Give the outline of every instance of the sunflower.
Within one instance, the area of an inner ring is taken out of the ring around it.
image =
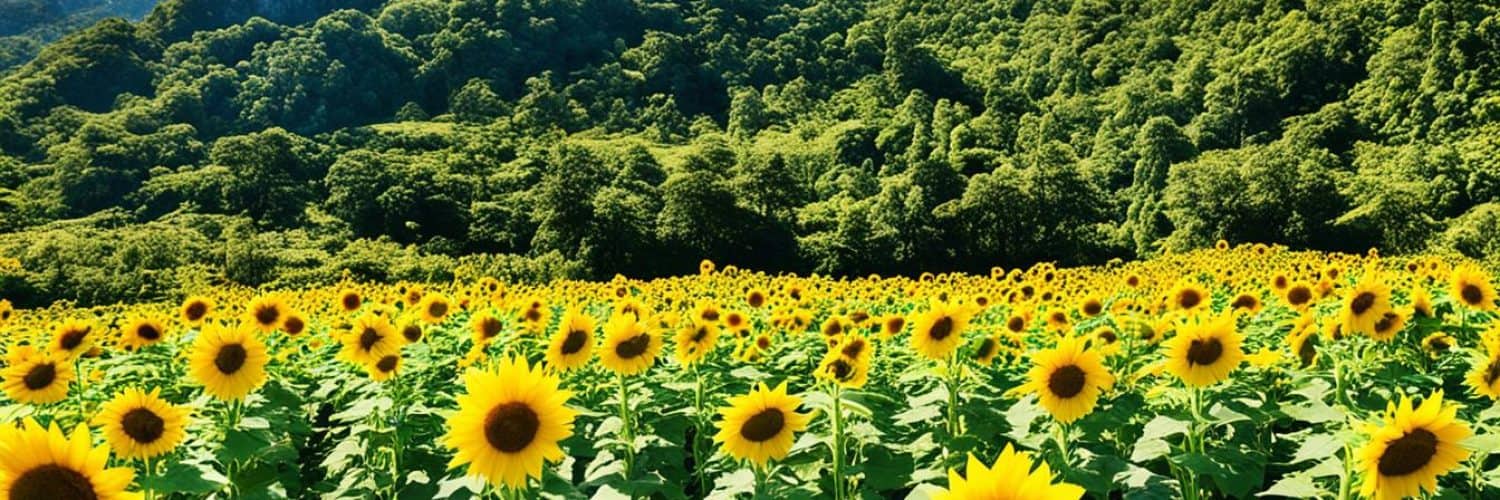
[[[1168,294],[1167,303],[1171,309],[1190,313],[1208,309],[1211,297],[1207,289],[1196,283],[1184,280],[1175,285]]]
[[[1471,308],[1483,311],[1491,311],[1495,310],[1496,293],[1488,273],[1479,267],[1472,264],[1467,264],[1454,269],[1450,276],[1450,295],[1456,300]]]
[[[341,291],[338,296],[337,304],[340,309],[348,314],[356,311],[362,306],[364,301],[362,296],[357,289],[348,288]]]
[[[74,319],[60,323],[54,330],[50,349],[70,359],[74,359],[88,352],[95,347],[97,326],[88,321]]]
[[[288,310],[282,320],[280,327],[281,331],[291,336],[296,336],[306,331],[308,324],[306,319],[301,313],[294,310]]]
[[[810,415],[795,412],[801,404],[801,398],[788,395],[786,382],[782,382],[776,389],[768,389],[764,383],[760,383],[748,394],[729,398],[727,406],[720,409],[722,417],[718,431],[714,438],[715,442],[722,443],[723,450],[735,459],[748,461],[761,467],[770,461],[785,458],[794,443],[795,433],[805,430],[811,419]]]
[[[988,366],[992,364],[994,360],[1000,352],[1000,344],[996,335],[991,335],[984,338],[976,349],[974,355],[975,363],[981,366]]]
[[[76,377],[74,366],[66,356],[56,353],[38,352],[31,355],[22,357],[0,372],[0,379],[6,394],[15,401],[31,404],[45,404],[60,401],[66,398],[70,384]]]
[[[1396,334],[1404,328],[1406,321],[1407,315],[1397,310],[1392,309],[1385,312],[1374,324],[1374,329],[1370,334],[1371,338],[1378,341],[1388,341],[1394,338]]]
[[[1345,295],[1341,309],[1341,313],[1343,332],[1347,334],[1365,334],[1373,337],[1378,335],[1376,325],[1392,307],[1390,302],[1391,288],[1375,278],[1368,276],[1356,285]]]
[[[124,492],[134,480],[134,470],[128,467],[106,468],[110,452],[108,446],[93,446],[88,427],[80,424],[67,436],[55,421],[45,428],[28,416],[20,427],[0,429],[0,478],[0,498],[15,499],[49,499],[90,498],[104,500],[139,498],[138,494]]]
[[[417,307],[417,310],[422,320],[427,323],[432,324],[438,324],[444,321],[452,309],[452,304],[447,297],[439,293],[432,293],[424,295]]]
[[[952,355],[962,341],[962,336],[972,314],[966,306],[948,304],[934,300],[928,311],[921,314],[913,321],[914,327],[911,336],[911,344],[914,350],[930,359],[944,359]]]
[[[504,325],[499,318],[487,312],[482,312],[472,316],[470,321],[473,338],[475,344],[485,344],[497,336],[503,331]]]
[[[443,439],[444,445],[456,452],[448,467],[467,465],[469,474],[482,476],[492,484],[515,488],[525,487],[529,477],[540,479],[546,461],[561,461],[565,456],[559,443],[573,434],[573,423],[576,412],[565,405],[573,393],[559,388],[558,378],[543,371],[540,366],[532,367],[523,357],[502,359],[495,371],[468,370],[464,376],[466,393],[457,396],[458,410],[447,419],[448,431]]]
[[[207,328],[198,335],[189,354],[189,376],[204,387],[206,392],[220,400],[240,400],[264,383],[266,379],[265,366],[269,360],[266,346],[258,337],[256,325],[242,325],[236,327],[214,326]]]
[[[906,322],[906,318],[898,314],[893,314],[885,317],[881,323],[881,334],[883,338],[890,338],[898,334],[904,329]]]
[[[1262,306],[1261,300],[1257,294],[1247,292],[1238,294],[1229,304],[1230,309],[1237,312],[1242,312],[1251,315],[1253,315],[1261,310]]]
[[[1443,332],[1435,332],[1423,338],[1422,343],[1423,350],[1426,351],[1431,359],[1437,359],[1443,355],[1455,349],[1458,345],[1457,339]]]
[[[759,309],[766,303],[768,294],[764,291],[760,289],[752,289],[746,292],[745,299],[746,304],[755,309]]]
[[[584,366],[592,359],[595,342],[595,319],[577,309],[570,309],[564,315],[546,353],[546,366],[563,371],[568,371]]]
[[[179,315],[182,321],[189,326],[196,327],[201,326],[205,320],[213,310],[215,305],[213,300],[209,298],[201,296],[189,296],[181,305],[179,309]]]
[[[10,301],[6,299],[0,299],[0,327],[6,326],[15,315],[14,307]]]
[[[287,312],[287,306],[280,298],[273,296],[262,296],[254,298],[246,307],[246,318],[249,324],[254,326],[262,332],[270,332],[275,330],[279,327],[284,316]]]
[[[1318,354],[1317,345],[1320,340],[1319,329],[1315,327],[1308,327],[1295,330],[1288,336],[1289,346],[1298,359],[1299,367],[1306,368],[1316,365]]]
[[[1431,318],[1435,316],[1433,308],[1431,294],[1425,286],[1416,286],[1411,293],[1411,306],[1415,314],[1419,314],[1423,317]]]
[[[1457,405],[1443,405],[1443,393],[1439,390],[1424,400],[1421,405],[1414,408],[1410,396],[1403,396],[1399,404],[1389,404],[1380,425],[1366,424],[1364,430],[1369,436],[1369,442],[1361,448],[1357,455],[1363,479],[1361,490],[1362,495],[1379,499],[1396,499],[1421,495],[1423,491],[1435,493],[1437,489],[1437,478],[1457,468],[1470,454],[1460,443],[1472,434],[1468,426],[1456,419]]]
[[[1046,462],[1038,461],[1034,471],[1032,458],[1029,453],[1017,451],[1008,443],[992,467],[987,467],[971,454],[968,458],[965,474],[961,475],[955,470],[949,469],[949,488],[938,493],[934,498],[941,500],[991,499],[996,500],[1078,500],[1085,492],[1084,488],[1068,483],[1052,483],[1053,475]]]
[[[383,355],[371,363],[366,364],[364,368],[373,381],[383,382],[388,380],[395,376],[400,370],[402,363],[402,357],[399,350],[392,352]]]
[[[1208,386],[1226,379],[1231,371],[1239,365],[1244,357],[1241,346],[1243,338],[1236,330],[1233,315],[1223,314],[1207,320],[1182,326],[1173,338],[1165,342],[1167,357],[1166,369],[1191,386]]]
[[[1493,400],[1500,397],[1500,353],[1490,349],[1488,353],[1476,358],[1472,368],[1465,380],[1467,384],[1475,394],[1487,397]]]
[[[697,321],[691,321],[685,326],[679,329],[674,336],[675,346],[675,358],[683,365],[690,366],[702,360],[707,354],[713,350],[720,335],[720,328],[717,322]]]
[[[541,333],[549,322],[550,316],[550,310],[542,300],[538,298],[533,297],[523,301],[525,307],[520,311],[519,318],[523,330],[530,333]]]
[[[1036,393],[1041,404],[1061,423],[1071,423],[1092,411],[1101,393],[1113,386],[1114,378],[1103,365],[1103,355],[1087,348],[1082,340],[1072,337],[1063,337],[1054,348],[1039,351],[1031,356],[1034,364],[1027,374],[1028,381],[1018,391]]]
[[[140,315],[127,321],[125,327],[121,329],[120,345],[127,349],[134,350],[159,342],[164,338],[166,333],[165,322],[159,318],[151,315]]]
[[[1298,310],[1303,310],[1310,306],[1315,298],[1312,286],[1302,280],[1291,284],[1286,288],[1282,295],[1283,300],[1292,308]]]
[[[174,405],[160,398],[160,389],[154,389],[148,393],[138,388],[127,388],[103,405],[93,420],[94,425],[101,427],[107,442],[117,455],[130,459],[148,459],[168,453],[182,443],[186,436],[185,430],[189,413],[187,408]]]
[[[866,384],[875,347],[863,335],[852,333],[843,337],[838,344],[833,345],[818,366],[816,376],[848,388],[860,388]]]
[[[1096,296],[1089,296],[1082,301],[1078,306],[1078,310],[1085,318],[1090,318],[1100,315],[1104,310],[1103,300]]]
[[[343,337],[339,357],[355,365],[367,365],[375,362],[385,355],[394,352],[404,340],[388,318],[366,313],[355,320],[348,334]]]
[[[654,332],[628,314],[616,314],[605,325],[605,336],[600,355],[601,364],[606,368],[620,375],[633,375],[643,372],[651,367],[662,348],[662,341]]]

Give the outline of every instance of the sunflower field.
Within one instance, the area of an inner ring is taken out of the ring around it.
[[[180,301],[79,308],[14,309],[0,301],[5,366],[0,372],[0,497],[9,498],[882,498],[1494,498],[1500,487],[1500,338],[1495,291],[1487,270],[1463,259],[1432,255],[1398,257],[1293,251],[1277,246],[1221,244],[1214,248],[1098,267],[995,269],[988,275],[948,274],[850,279],[773,275],[703,261],[698,275],[650,280],[564,281],[532,286],[487,279],[454,283],[345,283],[317,289],[206,288]]]

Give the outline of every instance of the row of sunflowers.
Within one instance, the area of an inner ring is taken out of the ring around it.
[[[470,283],[345,283],[318,289],[276,290],[217,287],[168,303],[16,310],[1,300],[0,498],[734,498],[1245,498],[1257,496],[1304,498],[1489,498],[1500,494],[1500,337],[1495,290],[1487,270],[1457,257],[1352,255],[1222,243],[1216,248],[1098,267],[995,269],[988,275],[838,278],[754,272],[704,261],[698,275],[650,280],[564,281],[532,286],[485,279]]]

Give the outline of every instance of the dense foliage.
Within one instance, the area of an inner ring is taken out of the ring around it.
[[[1465,0],[1151,1],[792,0],[266,1],[167,0],[139,23],[105,20],[55,43],[0,81],[0,233],[0,254],[20,257],[23,270],[0,275],[0,293],[27,304],[67,297],[91,303],[170,292],[174,280],[325,283],[371,246],[403,248],[418,260],[509,254],[507,267],[602,278],[624,270],[641,277],[683,272],[705,257],[768,269],[859,275],[982,269],[1047,260],[1079,264],[1201,246],[1220,238],[1336,250],[1456,250],[1482,259],[1497,254],[1495,198],[1500,185],[1500,7]],[[154,250],[117,269],[139,285],[115,293],[81,286],[79,267],[134,243]]]
[[[0,0],[0,75],[34,57],[44,45],[69,33],[86,27],[104,18],[119,17],[130,19],[140,19],[150,10],[157,0]]]

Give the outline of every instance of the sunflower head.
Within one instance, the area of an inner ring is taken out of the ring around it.
[[[720,328],[718,322],[696,321],[690,321],[684,327],[678,329],[674,337],[675,343],[675,357],[680,364],[687,365],[692,365],[697,363],[713,350],[720,335]]]
[[[24,403],[35,404],[44,404],[57,402],[66,398],[69,386],[76,376],[74,366],[70,359],[60,353],[50,352],[37,352],[31,355],[22,357],[0,371],[0,386],[11,399]]]
[[[241,400],[265,382],[266,378],[265,365],[270,361],[266,347],[257,334],[258,327],[251,325],[232,327],[215,325],[203,330],[195,340],[189,355],[189,376],[205,388],[205,392],[221,400]]]
[[[567,371],[587,365],[592,358],[595,346],[595,321],[593,317],[573,307],[566,312],[551,339],[546,355],[547,365],[552,368]]]
[[[387,317],[370,314],[364,314],[354,321],[347,335],[343,336],[339,357],[356,365],[367,365],[375,362],[382,357],[394,351],[406,341]]]
[[[1488,273],[1478,266],[1471,264],[1465,264],[1454,269],[1450,276],[1450,293],[1454,300],[1468,307],[1484,311],[1491,311],[1495,310],[1496,293]]]
[[[76,358],[86,353],[95,347],[99,327],[90,321],[74,319],[59,323],[54,330],[51,345],[52,351],[59,353],[70,359]]]
[[[514,488],[524,486],[529,478],[541,478],[544,463],[560,461],[565,457],[559,443],[572,435],[576,412],[565,405],[573,393],[559,388],[558,377],[548,374],[538,366],[533,367],[522,357],[501,359],[496,369],[488,371],[471,369],[464,374],[465,393],[457,396],[458,410],[447,421],[448,432],[443,439],[444,445],[455,452],[449,467],[467,466],[469,474],[483,477],[492,484]]]
[[[1368,276],[1352,288],[1345,295],[1340,312],[1343,324],[1343,331],[1348,334],[1364,334],[1377,338],[1381,335],[1377,330],[1377,325],[1392,309],[1390,298],[1392,289],[1376,277]]]
[[[160,398],[160,389],[154,389],[149,393],[137,388],[128,388],[103,405],[93,420],[94,425],[100,427],[111,448],[121,457],[135,459],[148,459],[168,453],[181,444],[186,436],[185,428],[189,412],[187,408],[176,406]]]
[[[942,500],[992,499],[1054,499],[1077,500],[1086,492],[1082,487],[1067,483],[1053,483],[1053,474],[1046,462],[1032,460],[1030,453],[1017,451],[1008,443],[992,466],[987,466],[969,454],[965,473],[961,475],[955,470],[949,469],[949,487],[938,494],[935,498]]]
[[[1460,443],[1472,434],[1468,426],[1456,417],[1457,406],[1444,404],[1442,391],[1436,391],[1415,408],[1409,396],[1403,396],[1399,403],[1390,402],[1381,422],[1364,426],[1369,440],[1356,455],[1362,478],[1361,492],[1364,496],[1380,498],[1400,498],[1421,496],[1422,492],[1436,493],[1438,477],[1455,469],[1469,456],[1469,451]]]
[[[623,375],[634,375],[645,371],[651,367],[662,348],[662,341],[655,331],[628,314],[616,314],[606,323],[604,341],[600,353],[601,365],[613,372]]]
[[[0,496],[0,498],[31,499],[95,498],[102,500],[122,500],[139,496],[125,491],[133,482],[134,470],[128,467],[106,468],[110,453],[108,445],[94,446],[87,426],[80,424],[67,436],[54,422],[45,428],[29,417],[17,428],[0,431]]]
[[[270,295],[255,297],[246,307],[245,318],[246,323],[253,326],[262,332],[270,332],[279,328],[288,310],[284,301],[278,297]]]
[[[1245,357],[1241,347],[1243,337],[1236,329],[1232,314],[1222,314],[1204,321],[1190,323],[1179,328],[1177,334],[1166,342],[1167,360],[1166,369],[1191,386],[1207,386],[1228,378],[1230,372],[1240,364]]]
[[[1031,356],[1034,364],[1027,375],[1028,382],[1018,390],[1037,394],[1039,401],[1059,422],[1070,423],[1091,412],[1103,391],[1113,386],[1114,378],[1104,366],[1102,354],[1087,348],[1082,340],[1072,337],[1062,337],[1054,348],[1039,351]]]
[[[424,296],[416,307],[420,318],[425,322],[431,324],[438,324],[444,321],[452,311],[453,305],[451,301],[445,296],[439,293],[431,293]]]
[[[181,305],[179,309],[179,315],[183,322],[188,325],[194,327],[201,326],[212,312],[214,308],[214,303],[212,299],[201,296],[189,296]]]
[[[787,383],[783,383],[771,390],[763,383],[758,384],[750,393],[729,398],[727,406],[720,409],[721,419],[714,441],[722,444],[724,451],[733,458],[762,466],[773,460],[785,458],[794,443],[795,433],[805,430],[811,419],[809,415],[795,412],[801,404],[801,398],[787,394]]]
[[[145,346],[157,343],[165,338],[167,332],[164,320],[152,315],[140,315],[128,320],[120,332],[120,345],[127,349],[135,350]]]
[[[963,334],[970,320],[972,313],[967,306],[933,301],[929,310],[919,315],[913,323],[913,330],[911,334],[911,345],[920,354],[930,359],[945,359],[953,354],[962,342]]]

